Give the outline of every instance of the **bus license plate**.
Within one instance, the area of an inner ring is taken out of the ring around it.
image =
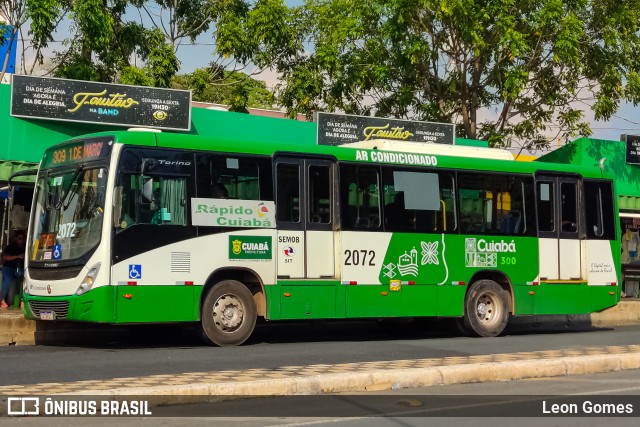
[[[55,316],[55,313],[51,311],[43,311],[45,312],[41,312],[40,315],[41,320],[54,320]]]

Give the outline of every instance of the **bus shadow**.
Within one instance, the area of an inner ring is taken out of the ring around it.
[[[418,319],[358,320],[331,320],[311,321],[259,322],[253,335],[244,345],[329,342],[358,342],[448,338],[465,337],[458,328],[456,319],[446,318],[416,318]],[[198,324],[110,325],[70,323],[48,323],[38,322],[35,339],[37,345],[103,348],[186,348],[206,346],[200,335]],[[593,326],[589,315],[582,316],[531,316],[512,319],[502,335],[507,336],[588,332],[607,330],[613,329]]]

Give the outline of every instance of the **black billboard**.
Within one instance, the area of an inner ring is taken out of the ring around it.
[[[640,136],[636,135],[625,135],[626,143],[626,163],[633,164],[640,164]]]
[[[323,145],[339,145],[376,139],[383,139],[422,143],[455,144],[455,129],[454,124],[413,121],[364,116],[360,116],[318,112],[316,118],[318,132],[317,137],[317,143]]]
[[[67,121],[131,127],[146,127],[189,131],[191,123],[191,95],[190,91],[73,80],[19,75],[14,75],[12,81],[11,116],[28,118]]]

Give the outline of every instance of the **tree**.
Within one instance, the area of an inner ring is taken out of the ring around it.
[[[27,19],[26,4],[26,0],[0,0],[0,46],[8,45],[8,50],[5,56],[0,58],[0,82],[2,79],[7,69],[12,47],[19,34],[19,30]]]
[[[28,32],[30,39],[27,47],[23,36],[22,41],[21,70],[23,74],[32,74],[37,65],[44,65],[44,59],[43,51],[53,39],[54,32],[58,26],[67,15],[71,7],[70,0],[26,0],[27,10],[27,14],[30,21]],[[31,49],[33,51],[31,65],[28,67],[26,58],[27,54]],[[22,25],[19,30],[22,32]]]
[[[608,119],[616,112],[621,101],[640,102],[640,0],[307,0],[302,7],[289,10],[296,27],[286,36],[307,42],[292,54],[271,57],[270,65],[282,73],[283,82],[278,91],[279,99],[292,115],[298,112],[310,114],[314,110],[340,110],[353,113],[458,123],[458,134],[467,138],[486,139],[494,146],[509,146],[516,141],[530,148],[545,146],[553,137],[571,138],[592,133],[582,111],[591,103],[596,119]]]
[[[143,0],[134,0],[134,4],[148,16],[154,26],[162,31],[172,48],[177,52],[179,46],[183,38],[188,38],[193,42],[201,34],[207,31],[215,17],[213,11],[215,6],[216,0],[155,0],[151,1]],[[159,9],[157,12],[152,9],[154,5]]]
[[[173,76],[179,70],[179,62],[173,49],[165,43],[164,36],[159,28],[145,28],[141,23],[125,19],[124,15],[132,0],[74,0],[69,13],[73,23],[74,34],[67,42],[67,51],[58,52],[55,60],[57,67],[54,72],[55,76],[85,80],[146,84],[161,87],[168,87]],[[137,60],[143,61],[144,66],[138,69],[136,65]]]
[[[262,81],[257,80],[242,72],[224,70],[212,64],[208,69],[202,68],[196,69],[193,73],[178,75],[173,79],[172,86],[177,89],[191,89],[193,93],[193,100],[198,101],[229,105],[230,111],[247,112],[248,107],[269,109],[274,107],[274,95],[266,88],[266,84]]]
[[[146,28],[142,23],[127,18],[124,13],[131,7],[139,4],[139,0],[2,0],[1,6],[9,5],[15,18],[9,22],[15,33],[24,33],[23,27],[28,27],[28,47],[23,36],[21,73],[32,74],[36,66],[45,63],[43,52],[53,40],[53,35],[62,23],[70,23],[71,34],[63,43],[63,49],[56,51],[53,58],[53,65],[48,73],[60,77],[109,82],[137,83],[168,88],[172,78],[179,69],[179,62],[172,46],[167,43],[161,28]],[[33,59],[32,65],[27,65],[26,56],[31,48]]]

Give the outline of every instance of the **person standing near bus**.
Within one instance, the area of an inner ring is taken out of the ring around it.
[[[6,300],[10,289],[15,279],[23,274],[24,268],[25,245],[26,239],[26,232],[19,230],[15,233],[13,241],[2,251],[2,259],[4,262],[2,270],[1,301],[0,308],[7,308],[8,304]]]

